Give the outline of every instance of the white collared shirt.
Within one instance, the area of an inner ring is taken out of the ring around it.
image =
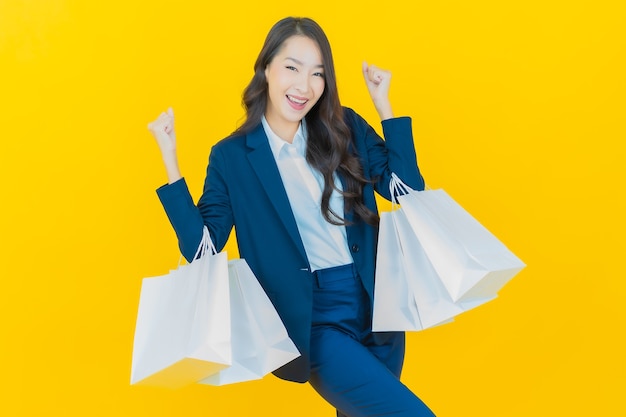
[[[323,176],[305,161],[307,135],[304,119],[300,124],[291,144],[282,139],[272,131],[264,116],[262,123],[283,182],[310,265],[311,271],[336,266],[351,264],[353,260],[348,247],[345,227],[333,225],[324,219],[321,210],[321,199],[323,187]],[[338,192],[334,191],[330,199],[330,208],[336,213],[343,216],[344,210],[343,198]],[[342,189],[342,184],[335,173],[334,180],[337,188]]]

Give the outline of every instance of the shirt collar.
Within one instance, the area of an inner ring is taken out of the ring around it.
[[[278,160],[288,154],[283,149],[287,146],[294,146],[298,155],[305,157],[306,151],[307,134],[306,127],[306,122],[304,118],[300,123],[297,131],[294,136],[293,143],[290,144],[278,136],[271,128],[264,115],[262,118],[262,124],[265,132],[268,138],[270,147],[276,160]]]

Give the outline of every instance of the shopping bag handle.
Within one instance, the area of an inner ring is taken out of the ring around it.
[[[391,178],[389,183],[389,187],[391,198],[392,204],[399,204],[398,196],[408,194],[414,190],[407,185],[392,171]]]
[[[217,254],[217,252],[213,242],[212,241],[209,231],[205,224],[203,227],[203,234],[202,239],[196,252],[194,259],[198,258],[198,255],[203,256],[208,252],[212,255]]]
[[[217,254],[217,251],[212,240],[208,229],[206,225],[203,228],[203,235],[201,241],[195,254],[192,260],[198,259],[198,256],[203,257],[208,253],[212,255]],[[179,267],[182,263],[183,257],[182,253],[179,259]]]
[[[415,190],[410,187],[403,182],[394,172],[391,173],[391,179],[389,184],[390,192],[392,199],[392,204],[395,205],[399,204],[398,196],[405,195],[415,191]],[[431,188],[426,184],[424,190],[431,190]]]

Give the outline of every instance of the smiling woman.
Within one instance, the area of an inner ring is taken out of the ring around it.
[[[424,183],[417,165],[410,118],[394,118],[388,96],[391,74],[387,71],[365,64],[362,69],[370,95],[382,122],[385,141],[356,112],[341,106],[337,91],[332,53],[324,32],[313,20],[304,18],[287,18],[276,23],[269,33],[254,66],[255,73],[243,96],[248,118],[240,128],[212,148],[203,194],[197,205],[193,203],[188,188],[178,169],[173,110],[163,113],[148,126],[159,144],[170,182],[157,191],[178,237],[182,252],[189,259],[193,258],[202,236],[203,226],[207,226],[218,250],[224,246],[234,225],[240,255],[245,258],[276,308],[301,356],[273,372],[282,379],[307,382],[337,409],[339,416],[361,417],[393,414],[400,417],[432,416],[433,412],[399,380],[404,356],[405,336],[402,332],[372,333],[371,326],[378,220],[374,190],[389,200],[389,183],[393,171],[415,189],[423,189]]]
[[[626,137],[626,2],[613,0],[443,1],[354,2],[331,0],[311,2],[244,0],[240,2],[2,0],[0,4],[0,36],[2,148],[0,155],[0,175],[4,178],[0,230],[2,264],[0,300],[0,416],[75,416],[159,417],[182,416],[328,417],[333,412],[308,384],[292,384],[273,377],[229,387],[193,386],[172,392],[128,385],[128,375],[141,278],[166,272],[179,257],[171,253],[174,234],[151,190],[165,178],[159,151],[144,123],[174,103],[179,161],[195,200],[200,196],[210,147],[232,131],[241,114],[241,93],[254,74],[253,64],[278,13],[312,15],[330,37],[342,104],[352,107],[383,135],[359,70],[363,58],[393,71],[391,98],[396,115],[411,115],[420,168],[434,189],[442,185],[530,265],[495,302],[478,309],[453,324],[407,335],[407,351],[402,380],[440,416],[626,416],[623,398],[626,370],[626,341],[620,336],[626,327],[624,255],[626,199],[621,198],[626,172],[624,141]],[[292,265],[291,252],[270,241],[278,234],[298,235],[284,191],[267,193],[263,185],[247,210],[259,213],[257,225],[266,220],[268,200],[277,202],[276,216],[285,215],[258,245],[274,251],[272,262]],[[245,171],[254,187],[281,178],[261,144],[243,158],[256,158],[255,149],[266,157],[249,163],[271,173]],[[350,254],[359,265],[362,282],[368,280],[362,269],[368,248],[348,224]],[[301,275],[286,274],[271,296],[290,308],[287,294]],[[226,160],[229,175],[246,162]],[[299,324],[290,320],[292,334],[308,324],[305,316]],[[212,158],[219,161],[228,155],[215,146]],[[226,248],[236,257],[234,233]],[[307,288],[292,297],[298,302],[309,295]],[[305,131],[311,128],[313,109],[307,113]],[[246,229],[246,217],[237,220],[237,231]],[[325,95],[329,93],[329,74],[325,67]],[[33,242],[46,242],[36,251]]]

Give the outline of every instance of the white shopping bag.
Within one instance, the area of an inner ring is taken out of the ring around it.
[[[500,241],[457,203],[443,190],[413,191],[398,197],[401,207],[435,270],[454,301],[465,309],[469,309],[495,298],[498,292],[505,284],[525,267],[524,263],[518,258]]]
[[[391,212],[382,212],[380,222],[374,300],[374,309],[372,331],[417,331],[448,322],[464,310],[453,302],[429,261],[419,241],[412,231],[403,211],[399,209]]]
[[[237,259],[229,262],[232,345],[232,365],[204,379],[199,383],[211,385],[222,385],[258,379],[301,355],[289,337],[282,321],[268,297],[244,259]]]
[[[231,364],[231,339],[228,272],[228,264],[226,252],[215,254],[206,226],[199,250],[201,257],[161,277],[143,278],[134,339],[131,378],[131,384],[136,384],[176,388],[195,382],[221,370]]]
[[[406,186],[393,174],[390,186],[392,195],[397,196],[400,208],[389,213],[381,213],[380,234],[378,248],[373,323],[373,331],[420,330],[449,321],[454,316],[494,299],[501,288],[526,265],[442,190],[428,191],[415,191]],[[395,227],[391,228],[389,219],[393,219]],[[420,318],[419,327],[416,323],[415,317]],[[394,244],[393,233],[397,237]]]

